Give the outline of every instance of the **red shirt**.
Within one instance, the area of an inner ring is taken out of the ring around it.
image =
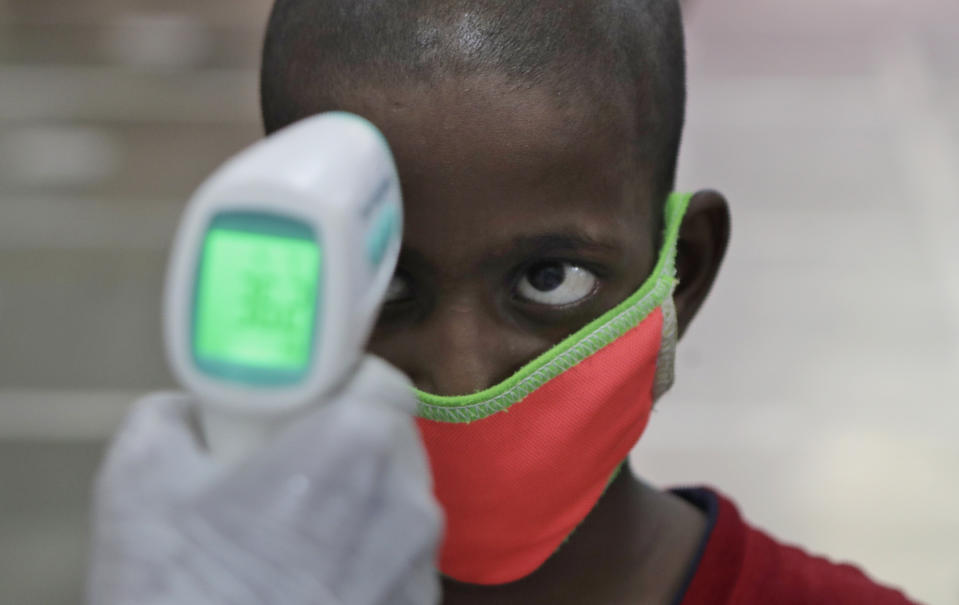
[[[914,604],[900,591],[876,584],[857,568],[847,564],[835,564],[823,558],[810,555],[798,548],[778,543],[762,532],[745,524],[734,504],[720,495],[705,489],[675,490],[675,493],[707,513],[711,525],[697,558],[692,567],[686,589],[675,605],[832,605],[836,604],[891,605]]]

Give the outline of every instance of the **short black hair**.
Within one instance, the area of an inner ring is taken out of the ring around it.
[[[633,121],[622,128],[632,128],[639,158],[652,172],[654,196],[661,201],[673,187],[685,110],[685,58],[680,10],[678,0],[276,0],[271,13],[264,44],[261,77],[261,102],[265,130],[270,133],[313,112],[337,109],[338,91],[348,90],[358,82],[400,87],[415,82],[433,82],[445,76],[495,72],[521,85],[553,86],[557,99],[586,97],[602,106],[614,102],[626,105]]]

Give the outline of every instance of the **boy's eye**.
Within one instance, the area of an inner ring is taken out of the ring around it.
[[[568,262],[556,261],[547,261],[532,266],[520,280],[517,286],[517,294],[522,299],[539,304],[555,306],[563,306],[577,302],[592,294],[596,287],[598,280],[594,274],[586,269]]]
[[[384,304],[401,302],[409,298],[412,294],[412,289],[408,279],[404,276],[400,274],[394,274],[387,288],[384,298]]]

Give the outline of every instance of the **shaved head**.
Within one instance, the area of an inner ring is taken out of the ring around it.
[[[268,133],[321,110],[346,109],[344,99],[355,98],[357,91],[432,86],[444,81],[475,81],[475,76],[494,76],[518,90],[536,88],[548,91],[548,101],[561,110],[575,109],[582,118],[623,133],[637,162],[652,185],[651,197],[659,203],[673,187],[685,105],[685,78],[683,36],[677,0],[358,0],[276,0],[271,16],[264,46],[261,83],[263,119]]]

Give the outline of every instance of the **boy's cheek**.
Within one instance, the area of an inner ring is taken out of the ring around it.
[[[382,357],[408,375],[418,388],[427,392],[458,395],[484,389],[506,379],[524,365],[620,303],[638,289],[644,279],[640,276],[638,285],[633,283],[632,275],[622,274],[614,281],[605,281],[594,296],[584,304],[565,309],[533,308],[513,301],[499,306],[476,305],[477,309],[498,309],[495,315],[488,311],[459,309],[455,311],[434,308],[428,315],[392,315],[388,309],[375,329],[367,348],[369,352]]]
[[[520,328],[507,322],[489,320],[470,325],[466,322],[447,323],[425,321],[413,326],[381,326],[374,333],[368,346],[368,351],[385,359],[406,374],[419,389],[435,394],[460,395],[485,389],[506,379],[526,363],[551,347],[555,342],[541,334]]]

